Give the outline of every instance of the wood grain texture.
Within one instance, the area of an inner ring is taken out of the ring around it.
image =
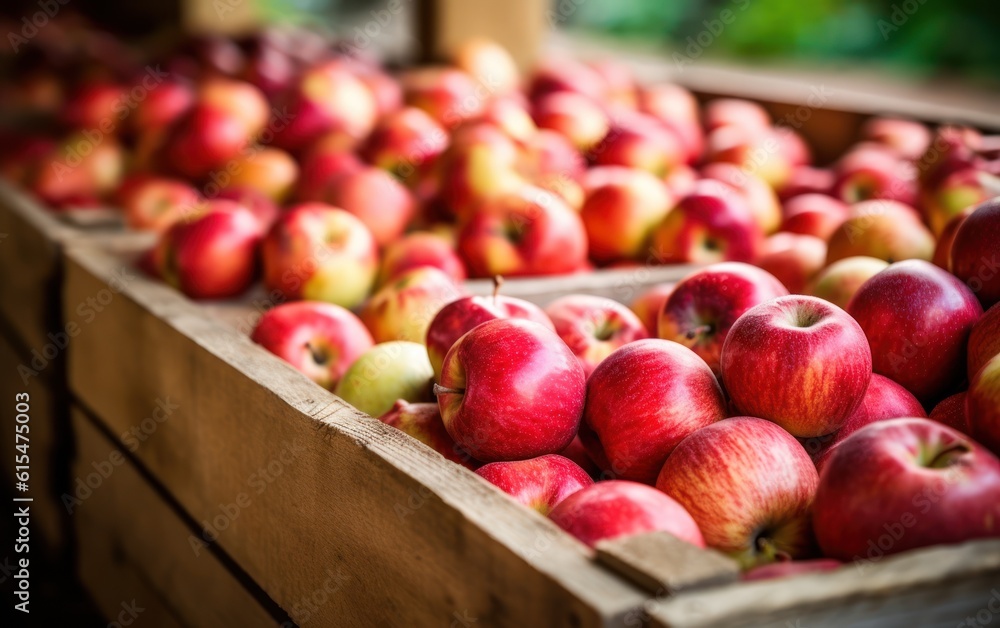
[[[186,626],[212,628],[218,626],[275,626],[282,618],[274,618],[234,575],[209,551],[196,556],[189,546],[188,537],[194,530],[144,478],[127,456],[128,448],[107,438],[80,409],[71,409],[71,420],[78,447],[75,458],[73,476],[89,483],[86,489],[72,491],[72,496],[81,500],[73,505],[73,521],[80,538],[81,552],[86,555],[93,536],[111,541],[110,553],[103,560],[133,573],[168,610],[170,618]],[[124,599],[127,594],[108,590],[102,597]],[[97,482],[98,466],[110,471],[107,477]],[[156,619],[147,611],[142,614],[140,625]],[[101,583],[87,581],[86,585],[93,589],[101,588]]]
[[[74,339],[68,359],[71,391],[115,434],[125,435],[165,402],[177,406],[138,446],[134,454],[195,520],[219,530],[216,542],[297,622],[317,620],[317,624],[438,625],[475,619],[477,626],[613,626],[648,598],[644,593],[594,563],[588,550],[538,514],[519,506],[495,488],[412,439],[354,410],[164,285],[136,276]],[[121,271],[121,259],[81,245],[68,250],[66,303],[78,302],[107,287],[106,281]]]
[[[666,627],[755,626],[821,626],[826,627],[863,626],[867,627],[910,626],[952,628],[986,608],[993,596],[1000,596],[1000,539],[971,542],[956,546],[941,546],[908,552],[871,563],[849,564],[834,572],[804,575],[778,580],[742,583],[650,602],[646,609],[652,626]]]
[[[599,542],[596,547],[598,560],[646,590],[659,596],[668,596],[695,589],[731,583],[739,579],[740,569],[736,562],[716,551],[703,549],[681,540],[667,532],[654,532],[612,539]]]

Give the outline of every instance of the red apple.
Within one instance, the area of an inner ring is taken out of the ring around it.
[[[616,165],[645,170],[659,177],[664,177],[676,166],[687,162],[687,149],[674,131],[650,116],[629,110],[616,112],[611,118],[611,126],[606,136],[587,153],[595,164],[609,166]]]
[[[495,94],[508,94],[517,90],[520,80],[518,68],[512,56],[504,47],[489,39],[474,37],[464,41],[456,48],[452,57],[455,66],[472,77]]]
[[[323,144],[315,145],[301,159],[300,174],[296,188],[295,198],[301,202],[312,201],[321,201],[328,196],[330,189],[339,179],[343,175],[360,169],[364,166],[354,153],[341,148]]]
[[[460,338],[449,351],[444,360],[440,385],[434,385],[442,415],[448,433],[475,457],[486,462],[525,459],[562,451],[576,436],[582,416],[585,393],[585,378],[578,360],[553,331],[538,323],[520,319],[500,319],[482,323]]]
[[[987,201],[996,194],[984,184],[983,174],[979,166],[966,166],[946,174],[931,187],[927,186],[923,189],[919,200],[924,217],[934,233],[940,236],[947,225],[954,217],[967,209]]]
[[[526,179],[521,169],[526,158],[525,149],[493,124],[480,123],[470,126],[464,126],[453,135],[450,147],[440,158],[441,195],[451,213],[461,218],[470,216],[483,204],[491,202],[508,194],[515,194],[525,185]]]
[[[870,342],[874,370],[904,386],[928,407],[948,394],[963,378],[966,362],[966,348],[972,327],[982,314],[982,309],[972,292],[953,276],[928,262],[916,259],[893,264],[867,281],[852,298],[847,310],[861,326]]]
[[[391,173],[411,186],[415,184],[421,173],[432,167],[447,147],[449,138],[445,130],[423,110],[412,107],[405,107],[381,119],[367,140],[363,150],[364,157],[371,163]]]
[[[384,246],[399,239],[414,216],[417,208],[411,192],[386,171],[375,167],[366,166],[346,173],[337,178],[328,189],[326,200],[331,204],[344,209],[359,218],[368,227],[379,246]]]
[[[849,218],[850,209],[845,203],[825,194],[804,194],[788,199],[784,205],[784,216],[779,230],[806,235],[811,235],[826,240]]]
[[[264,95],[257,87],[247,82],[218,77],[214,77],[203,82],[200,86],[196,95],[198,104],[221,111],[240,120],[248,137],[256,138],[264,129],[270,116],[268,101]]]
[[[301,299],[327,301],[350,309],[359,305],[367,296],[374,282],[378,264],[378,252],[375,240],[362,222],[346,211],[320,203],[306,203],[288,209],[273,226],[263,242],[262,253],[265,286],[270,290],[276,291],[288,299]]]
[[[706,159],[709,163],[722,162],[736,165],[745,172],[751,173],[759,177],[776,189],[781,189],[790,178],[792,171],[800,164],[793,162],[793,152],[788,150],[787,130],[781,131],[774,128],[763,128],[728,125],[712,130],[706,138]],[[802,156],[794,155],[795,160]]]
[[[61,141],[39,160],[33,175],[29,175],[31,190],[45,202],[58,209],[71,206],[82,207],[97,207],[116,190],[122,179],[125,169],[125,154],[120,144],[111,136],[96,141],[84,134],[73,134]]]
[[[378,282],[382,286],[404,272],[422,266],[431,266],[443,271],[457,283],[466,280],[466,273],[464,264],[447,238],[431,232],[416,232],[406,235],[395,242],[388,244],[384,250]]]
[[[565,499],[548,515],[554,523],[586,545],[592,547],[602,540],[658,531],[666,532],[698,547],[705,547],[705,541],[697,525],[688,512],[674,500],[649,486],[629,481],[614,480],[600,482],[579,491]]]
[[[221,108],[198,103],[178,121],[177,126],[171,129],[165,149],[164,158],[170,168],[187,177],[197,179],[213,174],[217,176],[225,176],[227,163],[237,158],[247,147],[252,139],[242,118]]]
[[[705,166],[701,171],[702,176],[729,184],[743,194],[752,215],[763,232],[769,234],[777,231],[782,219],[782,209],[774,190],[763,179],[732,164],[724,163],[712,163]]]
[[[822,436],[840,429],[862,401],[872,375],[872,355],[862,328],[843,310],[823,300],[808,296],[792,295],[771,300],[747,310],[731,327],[721,353],[721,373],[732,402],[741,413],[773,421],[798,437]]]
[[[912,164],[887,149],[880,147],[867,148],[863,145],[842,157],[835,167],[836,179],[834,190],[836,196],[849,203],[855,203],[872,199],[894,200],[910,205],[916,204],[917,188],[916,171]]]
[[[727,262],[712,265],[689,274],[677,284],[658,316],[658,336],[681,344],[693,350],[718,375],[723,344],[732,326],[747,310],[768,300],[788,295],[788,291],[774,276],[759,268],[738,262]]]
[[[401,77],[406,104],[423,110],[446,129],[453,129],[463,122],[474,118],[481,113],[489,97],[493,95],[490,85],[481,85],[470,75],[456,68],[442,67],[425,67],[409,71]]]
[[[570,140],[577,149],[584,152],[590,151],[594,147],[608,134],[609,122],[606,112],[600,105],[582,94],[565,91],[551,93],[541,97],[533,104],[532,115],[535,123],[539,128],[550,129],[560,133]]]
[[[622,304],[607,298],[580,294],[572,294],[557,299],[546,306],[545,312],[554,325],[556,332],[580,361],[586,377],[611,353],[625,344],[648,337],[645,327],[635,314]]]
[[[788,178],[777,190],[781,200],[786,201],[799,195],[812,194],[819,194],[828,196],[832,194],[835,178],[833,172],[827,169],[804,166],[794,167]]]
[[[175,80],[167,79],[146,93],[145,99],[137,102],[129,120],[130,125],[138,133],[143,134],[166,128],[181,117],[192,105],[195,101],[195,92],[189,84],[181,80]]]
[[[936,265],[950,272],[952,269],[951,263],[952,251],[955,237],[959,228],[974,209],[974,207],[968,207],[963,211],[953,216],[943,228],[938,236],[936,247],[931,261]]]
[[[554,331],[553,323],[542,309],[532,303],[521,299],[495,294],[491,296],[468,296],[451,301],[439,310],[428,327],[425,343],[428,351],[428,355],[435,372],[436,379],[440,380],[442,366],[447,353],[459,338],[479,325],[490,320],[513,318],[530,320],[543,325]]]
[[[629,304],[629,308],[639,317],[651,337],[657,337],[660,312],[672,292],[676,284],[668,283],[653,285],[641,293]]]
[[[1000,356],[993,358],[982,367],[972,379],[966,400],[966,413],[971,435],[994,453],[1000,456],[1000,406]]]
[[[760,252],[763,242],[763,232],[752,216],[744,198],[737,190],[722,182],[706,179],[697,182],[693,190],[674,207],[654,230],[652,236],[652,246],[654,258],[663,263],[696,263],[705,264],[724,261],[752,261]]]
[[[129,186],[123,185],[119,192],[119,201],[123,210],[127,224],[133,229],[163,232],[178,220],[195,211],[202,201],[201,196],[194,187],[183,181],[160,177],[146,177]]]
[[[560,452],[560,455],[570,460],[579,466],[591,477],[596,477],[600,475],[601,470],[590,457],[584,444],[578,434],[565,449]]]
[[[821,239],[813,236],[789,233],[778,233],[767,238],[760,256],[756,259],[755,264],[779,279],[790,293],[804,294],[811,279],[825,266],[826,250],[826,243]]]
[[[290,364],[321,386],[332,390],[350,365],[374,344],[371,336],[361,321],[351,312],[339,306],[327,303],[303,301],[278,305],[264,313],[251,334],[251,339]]]
[[[930,144],[931,140],[931,132],[925,124],[917,121],[898,118],[876,117],[867,121],[861,131],[862,138],[886,145],[905,159],[916,161],[922,156]]]
[[[887,377],[874,373],[862,402],[836,433],[806,440],[802,443],[820,470],[832,451],[850,435],[871,423],[901,417],[927,417],[926,413],[919,401],[907,390]]]
[[[126,114],[129,110],[125,104],[128,99],[128,90],[122,85],[109,82],[94,82],[83,85],[69,96],[60,116],[65,127],[76,130],[87,130],[104,134],[115,134],[119,129],[123,110]]]
[[[778,559],[807,557],[811,550],[810,511],[818,482],[816,469],[806,452],[793,437],[777,425],[759,418],[735,417],[720,421],[696,431],[677,446],[664,465],[655,486],[686,508],[704,534],[706,545],[728,554],[746,568],[772,562]]]
[[[388,412],[378,417],[380,421],[405,433],[428,446],[449,460],[473,470],[477,469],[480,463],[472,458],[470,454],[457,445],[445,429],[437,403],[412,403],[400,398]]]
[[[1000,521],[1000,460],[963,434],[928,419],[900,418],[876,423],[858,431],[839,446],[823,469],[814,505],[814,525],[817,539],[825,555],[847,561],[875,561],[887,555],[925,546],[960,542],[997,535],[996,521]]]
[[[974,325],[970,334],[968,343],[967,374],[970,381],[981,368],[994,357],[1000,354],[1000,305],[992,305]]]
[[[588,380],[584,421],[592,433],[582,440],[592,458],[606,463],[604,470],[613,477],[652,484],[668,456],[683,439],[695,431],[728,416],[726,405],[719,383],[709,368],[694,353],[678,344],[658,339],[647,339],[625,345],[606,358]]]
[[[713,130],[726,126],[735,126],[752,129],[763,129],[771,126],[771,118],[767,111],[760,105],[754,102],[740,99],[721,98],[710,101],[704,108],[704,120],[707,130]]]
[[[218,299],[237,296],[246,291],[255,278],[257,266],[257,250],[262,234],[258,221],[247,209],[232,201],[219,200],[207,202],[204,213],[173,224],[161,237],[151,256],[158,263],[157,274],[165,281],[193,299]]]
[[[1000,249],[997,244],[1000,240],[1000,198],[995,198],[977,206],[958,229],[953,243],[951,256],[952,272],[974,292],[985,309],[1000,301]]]
[[[850,300],[857,291],[867,280],[888,267],[889,263],[884,260],[865,256],[857,256],[841,259],[831,264],[821,271],[813,280],[810,292],[813,296],[826,300],[841,308],[846,309]]]
[[[598,102],[604,102],[608,87],[607,82],[599,72],[576,59],[560,56],[552,56],[541,60],[535,68],[526,91],[531,101],[536,101],[547,94],[555,92],[568,91],[585,95]]]
[[[401,274],[379,289],[364,305],[360,314],[361,319],[371,332],[376,342],[400,340],[422,343],[426,340],[428,327],[441,308],[464,295],[464,290],[442,271],[426,266],[412,269]]]
[[[828,242],[827,264],[849,257],[858,256],[876,257],[890,262],[911,259],[931,260],[935,245],[934,235],[920,222],[917,212],[910,207],[890,200],[869,200],[852,206],[850,217],[833,233]]]
[[[252,212],[260,224],[262,232],[266,234],[277,220],[282,210],[274,201],[258,189],[247,187],[238,186],[236,187],[228,187],[218,192],[214,198],[232,200],[238,202]]]
[[[464,223],[458,237],[458,247],[472,277],[515,276],[560,274],[576,271],[585,263],[587,246],[586,233],[579,215],[571,209],[556,195],[538,188],[522,187],[518,192],[503,196],[483,206]]]
[[[593,484],[593,480],[581,467],[565,457],[554,454],[550,454],[527,460],[493,462],[480,467],[476,473],[511,496],[518,502],[547,516],[558,504],[573,494]]]
[[[929,418],[964,434],[969,434],[970,428],[966,410],[966,406],[967,392],[963,391],[947,397],[937,404],[929,414]]]
[[[663,182],[648,172],[617,166],[599,166],[587,174],[590,180],[607,179],[603,184],[593,186],[588,190],[580,214],[587,232],[590,257],[598,263],[604,263],[625,259],[639,259],[645,254],[651,232],[663,219],[671,208],[674,199]]]

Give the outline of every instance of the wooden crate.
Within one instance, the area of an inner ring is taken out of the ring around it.
[[[74,341],[68,366],[72,394],[110,434],[125,435],[166,402],[175,407],[133,452],[134,457],[193,520],[220,533],[214,542],[295,622],[437,625],[474,625],[631,626],[799,625],[839,626],[851,621],[896,626],[915,619],[943,625],[983,608],[1000,578],[1000,539],[921,550],[828,574],[752,584],[730,584],[736,573],[711,551],[679,552],[660,535],[617,542],[602,548],[599,558],[536,513],[518,505],[493,487],[410,438],[349,407],[237,332],[240,318],[254,316],[248,307],[195,304],[163,285],[137,276]],[[128,261],[129,253],[76,244],[67,251],[67,304],[103,289]],[[338,583],[324,604],[313,609],[302,606],[321,581]],[[96,363],[122,376],[102,377]],[[633,557],[664,556],[656,562]]]

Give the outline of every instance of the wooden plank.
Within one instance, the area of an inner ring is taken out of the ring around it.
[[[29,481],[27,493],[19,496],[32,498],[32,524],[39,537],[38,549],[54,557],[67,550],[69,539],[69,523],[66,512],[57,498],[64,488],[68,472],[68,456],[71,444],[67,434],[67,418],[60,400],[68,394],[55,377],[44,376],[24,378],[18,368],[28,363],[23,355],[4,334],[0,333],[0,395],[6,428],[0,442],[5,453],[0,459],[5,476],[13,485],[17,463],[15,445],[27,445]],[[14,426],[17,405],[20,401],[28,404],[26,441],[16,441]]]
[[[418,38],[423,47],[422,55],[425,60],[437,62],[449,59],[456,48],[471,37],[485,37],[497,42],[509,51],[522,70],[527,70],[535,60],[554,17],[546,0],[507,0],[503,2],[470,2],[466,0],[421,0],[418,6]]]
[[[74,338],[69,355],[70,390],[115,434],[125,434],[166,401],[176,406],[165,420],[154,425],[134,454],[192,517],[218,533],[216,542],[295,620],[331,625],[349,623],[420,625],[476,620],[478,626],[593,626],[618,624],[647,598],[641,591],[593,563],[587,549],[539,515],[520,506],[481,479],[410,438],[354,410],[224,324],[207,318],[202,310],[163,285],[137,276]],[[68,251],[66,303],[76,303],[101,290],[122,266],[121,260],[91,248],[76,245]],[[313,608],[307,603],[321,592],[326,602]]]
[[[599,542],[596,547],[598,560],[649,592],[663,596],[675,595],[684,591],[731,583],[738,580],[741,570],[736,562],[717,552],[696,547],[664,531],[627,536]]]
[[[742,583],[650,602],[646,610],[652,626],[666,627],[755,626],[820,626],[824,627],[863,626],[874,628],[888,626],[918,626],[953,628],[983,610],[996,597],[1000,578],[1000,539],[971,542],[957,546],[940,546],[911,552],[873,562],[859,562],[829,573],[802,575],[787,579]]]
[[[145,479],[128,456],[127,448],[113,442],[77,407],[71,410],[72,427],[77,443],[72,498],[81,500],[72,503],[74,523],[80,535],[81,553],[96,558],[86,546],[93,540],[99,545],[111,542],[110,553],[102,558],[132,572],[169,610],[171,619],[183,625],[210,628],[217,626],[275,626],[288,618],[273,616],[223,563],[210,551],[196,556],[188,544],[188,536],[199,531],[182,518]],[[125,593],[107,591],[105,597],[126,599]],[[86,582],[89,587],[100,588],[100,583]],[[142,622],[155,618],[145,612]]]

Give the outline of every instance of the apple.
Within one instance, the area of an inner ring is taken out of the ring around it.
[[[920,221],[916,211],[906,205],[888,200],[870,200],[852,205],[850,217],[833,233],[828,242],[827,264],[849,257],[858,256],[874,257],[891,262],[909,259],[931,260],[935,246],[934,236]]]
[[[532,118],[528,110],[529,104],[519,95],[507,95],[494,98],[486,104],[475,120],[465,124],[480,123],[488,123],[498,128],[510,138],[520,143],[529,143],[540,130]]]
[[[611,116],[610,129],[604,138],[587,153],[596,165],[617,165],[646,170],[659,177],[665,177],[674,167],[687,162],[687,149],[674,131],[651,116],[630,110],[616,112]]]
[[[1000,305],[992,305],[974,325],[970,334],[968,343],[967,374],[970,381],[981,368],[994,357],[1000,354]]]
[[[137,102],[130,116],[129,123],[133,130],[139,134],[149,133],[164,129],[180,118],[195,102],[195,93],[192,87],[186,82],[180,79],[168,79],[158,84],[155,88],[146,92],[146,97],[142,100]]]
[[[997,245],[1000,240],[1000,196],[978,205],[960,226],[955,236],[951,254],[952,272],[972,290],[986,309],[1000,301],[1000,250]]]
[[[378,105],[371,90],[364,82],[337,59],[323,62],[305,70],[280,106],[287,111],[288,122],[275,132],[275,146],[294,152],[303,148],[317,136],[331,132],[340,133],[355,140],[366,138],[375,125],[378,113]]]
[[[688,349],[678,344],[659,339],[646,339],[625,345],[609,355],[593,372],[587,383],[587,399],[584,420],[591,433],[580,435],[592,459],[606,464],[602,467],[612,477],[652,484],[664,462],[679,443],[696,430],[727,417],[727,407],[720,385],[707,365]]]
[[[902,385],[928,407],[948,394],[962,380],[965,371],[968,339],[973,326],[982,314],[982,309],[972,292],[956,278],[942,269],[922,260],[909,260],[893,264],[867,281],[849,302],[848,310],[864,331],[871,346],[874,370]]]
[[[732,326],[747,310],[766,301],[789,294],[787,289],[773,275],[762,269],[739,262],[723,262],[690,273],[677,284],[658,315],[657,336],[677,342],[693,350],[718,376],[722,348]]]
[[[967,434],[971,432],[966,410],[966,406],[967,392],[963,391],[947,397],[938,403],[928,415],[929,418],[962,433]]]
[[[450,147],[440,158],[441,194],[452,214],[461,218],[470,216],[483,205],[509,194],[516,194],[527,182],[522,170],[526,149],[493,124],[479,123],[472,126],[462,127],[453,134]]]
[[[598,477],[601,473],[601,469],[594,462],[589,455],[586,448],[578,434],[566,448],[561,451],[560,455],[570,460],[579,466],[591,477]]]
[[[638,317],[646,329],[650,337],[657,337],[660,312],[672,292],[676,284],[670,283],[661,283],[648,288],[632,300],[629,307]]]
[[[687,196],[690,192],[694,190],[696,181],[700,178],[697,172],[690,166],[683,164],[678,164],[665,176],[663,180],[669,191],[673,193],[675,197],[680,198]]]
[[[327,190],[326,202],[344,209],[359,218],[368,228],[380,246],[384,246],[399,239],[416,213],[417,207],[411,192],[392,175],[384,170],[371,166],[363,166],[358,169],[343,174],[334,181]]]
[[[850,211],[849,206],[841,201],[825,194],[810,193],[801,195],[788,199],[784,205],[784,217],[778,230],[788,232],[814,236],[826,240],[848,219]]]
[[[861,403],[838,431],[825,437],[808,439],[802,443],[820,470],[832,451],[850,435],[869,424],[879,421],[902,417],[927,417],[926,413],[919,401],[907,390],[887,377],[874,373]]]
[[[969,166],[946,173],[933,188],[925,186],[920,196],[920,203],[924,217],[934,233],[940,236],[945,228],[954,217],[967,209],[987,201],[996,193],[984,185],[983,174],[979,166]]]
[[[916,170],[911,163],[883,147],[867,147],[862,145],[842,157],[835,167],[836,180],[834,186],[835,195],[850,204],[872,199],[894,200],[910,205],[916,204],[917,190]]]
[[[34,172],[28,176],[30,189],[47,204],[59,210],[70,206],[83,207],[97,207],[118,188],[125,171],[125,154],[121,145],[111,136],[95,143],[82,134],[73,134],[60,141],[41,157]]]
[[[674,499],[690,513],[704,536],[706,545],[730,555],[746,569],[780,559],[807,557],[811,551],[810,511],[818,482],[818,474],[806,451],[790,434],[774,423],[753,417],[732,417],[703,427],[679,443],[665,463],[656,480],[656,487]]]
[[[742,193],[755,220],[765,234],[769,234],[777,231],[782,219],[782,209],[774,190],[763,179],[732,164],[724,163],[712,163],[706,165],[701,172],[702,176],[727,183]]]
[[[122,110],[128,111],[124,104],[128,98],[128,91],[126,87],[116,83],[102,81],[83,84],[68,97],[60,116],[63,123],[68,129],[97,131],[106,134],[116,133],[119,129]]]
[[[193,299],[219,299],[240,295],[248,289],[256,276],[257,264],[257,251],[262,235],[258,221],[247,209],[232,201],[218,200],[207,202],[202,212],[188,219],[177,222],[162,234],[151,255],[158,264],[156,271],[159,277]]]
[[[610,480],[596,483],[577,492],[563,500],[548,516],[554,523],[586,545],[592,547],[602,540],[658,531],[666,532],[697,547],[705,547],[705,542],[701,532],[690,514],[675,500],[651,487],[633,482],[621,480]]]
[[[405,340],[424,344],[430,323],[441,308],[464,295],[464,290],[442,271],[426,266],[412,269],[404,272],[378,290],[364,305],[359,316],[372,333],[376,342],[384,342],[392,340]]]
[[[526,152],[525,157],[526,163],[524,168],[532,180],[546,179],[555,177],[575,181],[581,178],[587,167],[585,159],[567,138],[557,132],[547,129],[539,129],[524,141]]]
[[[1000,357],[994,357],[982,367],[972,379],[970,385],[966,401],[966,413],[971,435],[994,453],[1000,456],[1000,406]]]
[[[371,66],[356,74],[369,89],[375,101],[378,120],[404,107],[404,96],[402,86],[395,77],[383,71],[376,66]]]
[[[889,263],[884,260],[872,257],[862,256],[846,257],[833,263],[824,269],[813,279],[810,294],[828,301],[841,308],[846,309],[850,300],[857,291],[867,280],[889,267]]]
[[[607,179],[604,183],[587,190],[580,215],[587,233],[590,257],[598,263],[604,263],[625,259],[639,259],[645,254],[651,232],[663,219],[670,210],[674,200],[664,183],[648,172],[617,166],[599,166],[587,174],[591,181],[600,177]],[[598,175],[595,170],[604,170]]]
[[[118,201],[124,212],[126,223],[133,229],[154,231],[162,233],[174,223],[189,213],[202,202],[201,195],[192,185],[180,180],[156,176],[143,178],[130,185],[125,184],[120,188]]]
[[[242,205],[254,214],[261,226],[262,233],[267,233],[283,211],[274,201],[258,189],[249,187],[234,187],[230,186],[220,191],[213,198],[232,200]]]
[[[608,89],[607,81],[597,70],[575,59],[563,56],[550,56],[541,60],[534,69],[526,90],[530,100],[534,102],[549,93],[566,91],[578,93],[589,97],[597,102],[605,102]]]
[[[919,160],[931,143],[931,133],[926,125],[918,121],[899,118],[881,117],[874,117],[867,121],[862,128],[861,133],[862,138],[883,144],[892,149],[903,158],[912,161]]]
[[[442,271],[458,283],[466,279],[465,266],[455,250],[454,246],[447,238],[435,233],[427,232],[415,232],[406,235],[398,240],[387,245],[383,252],[382,261],[378,279],[378,285],[384,285],[405,271],[424,266],[432,266]]]
[[[590,295],[572,294],[554,300],[546,306],[545,312],[554,325],[556,332],[579,360],[587,377],[609,355],[618,348],[631,342],[647,338],[648,334],[642,322],[634,313],[621,303],[606,298]]]
[[[320,203],[306,203],[289,208],[278,220],[265,237],[262,247],[264,282],[269,290],[276,291],[291,300],[299,299],[327,301],[349,309],[358,306],[367,296],[374,282],[378,264],[377,245],[372,235],[361,221],[346,211]]]
[[[585,153],[593,148],[607,135],[609,128],[609,120],[606,112],[600,105],[582,94],[565,91],[549,93],[533,103],[532,116],[536,125],[540,128],[556,131],[568,138],[577,149]]]
[[[786,288],[792,293],[804,294],[810,281],[825,266],[826,250],[826,242],[814,236],[789,233],[776,233],[765,240],[761,255],[756,259],[755,264],[779,279]]]
[[[571,495],[589,486],[593,485],[593,481],[587,473],[574,462],[560,455],[550,454],[527,460],[493,462],[482,466],[475,473],[513,497],[518,502],[546,516],[561,502]]]
[[[331,145],[317,144],[304,154],[301,160],[300,175],[296,186],[295,197],[299,202],[321,201],[326,198],[330,189],[344,174],[361,169],[364,165],[353,152]]]
[[[437,403],[412,403],[399,398],[388,412],[378,417],[380,421],[405,433],[423,443],[449,460],[474,471],[481,464],[456,444],[445,429]]]
[[[829,434],[841,428],[861,403],[872,375],[872,355],[862,327],[843,310],[833,304],[811,296],[793,295],[767,301],[746,311],[731,327],[721,353],[720,370],[731,400],[740,413],[773,421],[797,437],[814,437]]]
[[[633,73],[629,65],[608,59],[587,60],[586,64],[598,74],[605,81],[604,100],[609,106],[620,106],[630,108],[637,108],[638,86]]]
[[[938,236],[936,247],[931,261],[936,265],[950,272],[952,269],[951,263],[952,251],[955,237],[959,228],[974,209],[974,207],[967,207],[965,210],[953,216],[943,228]]]
[[[843,566],[842,562],[832,559],[822,558],[820,559],[813,559],[790,561],[784,561],[767,564],[752,568],[744,572],[741,577],[741,581],[752,581],[767,580],[812,573],[822,573],[836,570]]]
[[[261,134],[268,122],[270,115],[270,111],[267,99],[259,89],[248,82],[219,77],[213,77],[202,82],[196,95],[198,104],[219,110],[241,121],[247,137],[255,137]]]
[[[493,296],[467,296],[452,301],[441,308],[434,317],[427,330],[425,342],[436,379],[440,380],[445,356],[458,339],[479,325],[490,320],[513,318],[529,320],[543,325],[555,331],[553,323],[543,310],[532,303],[516,298],[495,294],[499,289],[499,281]]]
[[[886,555],[926,546],[960,542],[997,535],[996,523],[1000,518],[1000,460],[963,434],[928,419],[918,418],[899,418],[872,424],[855,433],[838,447],[823,469],[814,504],[814,529],[824,556],[847,561],[875,561]]]
[[[484,205],[465,222],[458,235],[458,249],[472,277],[547,275],[569,273],[580,269],[586,260],[587,248],[586,233],[580,216],[566,205],[559,197],[549,192],[529,186],[520,188],[517,192],[502,196]]]
[[[362,150],[365,159],[374,165],[391,173],[412,187],[418,180],[419,174],[431,168],[447,147],[449,139],[447,132],[423,110],[413,107],[405,107],[381,119],[368,138]]]
[[[797,196],[808,194],[819,194],[828,196],[832,194],[835,181],[834,173],[830,169],[808,166],[798,166],[793,168],[788,178],[777,190],[780,200],[786,201]]]
[[[696,164],[702,157],[705,146],[705,136],[700,121],[700,113],[697,100],[689,90],[674,84],[659,84],[639,90],[638,103],[639,110],[655,118],[674,131],[680,140],[686,151],[686,164]]]
[[[217,177],[226,175],[226,165],[246,150],[252,139],[245,122],[240,116],[219,107],[214,107],[199,102],[186,113],[170,131],[164,151],[163,159],[170,168],[189,178],[199,179],[213,174]]]
[[[232,187],[256,189],[273,201],[279,203],[288,197],[294,186],[299,175],[299,166],[291,155],[279,149],[267,147],[260,147],[250,150],[245,150],[228,164],[224,173],[217,173],[212,182],[224,189]]]
[[[374,345],[355,360],[341,378],[334,391],[336,395],[359,410],[375,417],[381,417],[391,410],[398,399],[414,403],[432,401],[433,371],[427,358],[426,351],[422,344],[405,341],[391,341]]]
[[[292,365],[319,385],[331,390],[335,387],[347,369],[359,356],[372,347],[373,343],[372,337],[361,321],[351,312],[339,306],[328,303],[302,301],[278,305],[264,313],[251,334],[251,339],[255,342]]]
[[[482,86],[471,76],[458,68],[440,67],[424,67],[408,71],[400,77],[404,90],[404,97],[407,105],[422,109],[444,128],[451,130],[463,122],[474,118],[481,113],[489,96],[494,95],[489,91],[494,87],[488,84]]]
[[[515,92],[520,85],[520,74],[514,59],[506,48],[491,40],[479,37],[472,37],[460,43],[452,55],[454,65],[465,72],[482,85],[487,86],[495,93],[500,95]]]
[[[759,253],[763,244],[763,232],[753,217],[743,196],[737,190],[726,184],[709,178],[695,183],[694,189],[686,196],[681,199],[654,230],[652,236],[652,253],[660,263],[689,263],[706,264],[724,261],[752,261]]]
[[[731,98],[720,98],[709,101],[704,107],[703,118],[706,129],[710,131],[725,126],[734,126],[752,129],[762,129],[771,127],[771,116],[760,104],[748,100]]]
[[[268,41],[266,34],[254,37],[246,43],[247,57],[240,77],[254,85],[272,99],[278,97],[292,86],[299,70],[298,63],[280,47]]]
[[[460,338],[445,355],[439,386],[434,387],[446,429],[453,438],[476,458],[485,462],[526,459],[561,451],[567,447],[576,435],[580,424],[586,390],[583,369],[574,355],[553,331],[536,322],[513,318],[488,321],[477,326]]]
[[[791,151],[787,150],[787,130],[781,131],[774,128],[761,128],[749,126],[726,125],[710,131],[706,139],[706,161],[710,163],[722,162],[737,165],[742,171],[751,173],[761,178],[774,188],[779,190],[788,181],[793,170],[799,165],[791,160]]]

